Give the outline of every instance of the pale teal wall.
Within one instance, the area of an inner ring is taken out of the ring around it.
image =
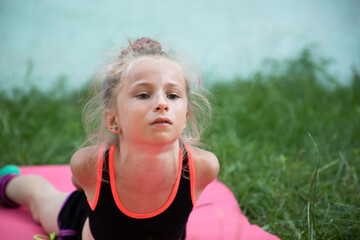
[[[44,88],[50,87],[60,75],[66,75],[74,87],[79,86],[91,76],[107,52],[113,47],[126,43],[125,33],[134,38],[144,36],[155,37],[170,46],[175,45],[180,47],[202,64],[203,71],[225,78],[230,78],[236,75],[246,76],[257,70],[265,58],[273,58],[280,59],[293,56],[309,43],[318,43],[318,52],[322,55],[336,60],[330,70],[346,81],[350,73],[350,66],[354,65],[360,70],[360,0],[271,0],[223,0],[219,1],[203,0],[185,0],[181,1],[161,0],[143,0],[121,1],[117,0],[95,1],[86,0],[66,1],[34,0],[0,0],[0,87],[6,87],[24,85],[24,77],[30,65],[33,70],[31,78]]]

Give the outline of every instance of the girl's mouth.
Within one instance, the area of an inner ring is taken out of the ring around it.
[[[159,118],[155,119],[155,120],[151,122],[151,125],[158,124],[170,124],[171,126],[172,122],[167,118]]]

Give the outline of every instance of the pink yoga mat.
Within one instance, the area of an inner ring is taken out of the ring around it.
[[[256,225],[251,225],[244,215],[242,214],[238,204],[231,191],[221,182],[215,180],[206,188],[195,206],[193,211],[190,216],[187,227],[187,240],[278,240],[279,238],[268,233]],[[0,206],[0,239],[5,240],[31,240],[35,234],[45,234],[42,228],[33,221],[30,212],[24,208],[10,209]],[[71,182],[71,173],[68,165],[50,165],[48,166],[30,166],[20,167],[21,175],[33,174],[37,174],[42,176],[49,180],[59,191],[66,192],[70,192],[75,189]]]

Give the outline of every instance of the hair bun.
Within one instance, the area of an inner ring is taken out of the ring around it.
[[[162,54],[162,48],[161,44],[157,41],[153,40],[149,38],[144,37],[139,39],[138,39],[133,43],[130,42],[130,46],[125,49],[121,52],[122,55],[126,55],[131,52],[134,52],[141,55],[147,55],[158,54]]]
[[[137,39],[131,46],[131,47],[134,51],[138,51],[142,52],[143,51],[148,52],[146,51],[151,51],[159,53],[163,50],[162,49],[161,44],[157,41],[144,37],[143,38]]]

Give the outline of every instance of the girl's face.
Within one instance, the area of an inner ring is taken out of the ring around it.
[[[153,57],[149,57],[141,60],[132,66],[126,79],[119,91],[117,96],[116,121],[121,129],[120,136],[121,140],[130,141],[134,141],[140,143],[150,143],[154,144],[169,143],[176,141],[181,135],[186,124],[188,114],[187,109],[188,100],[187,97],[185,80],[181,72],[168,62]]]

